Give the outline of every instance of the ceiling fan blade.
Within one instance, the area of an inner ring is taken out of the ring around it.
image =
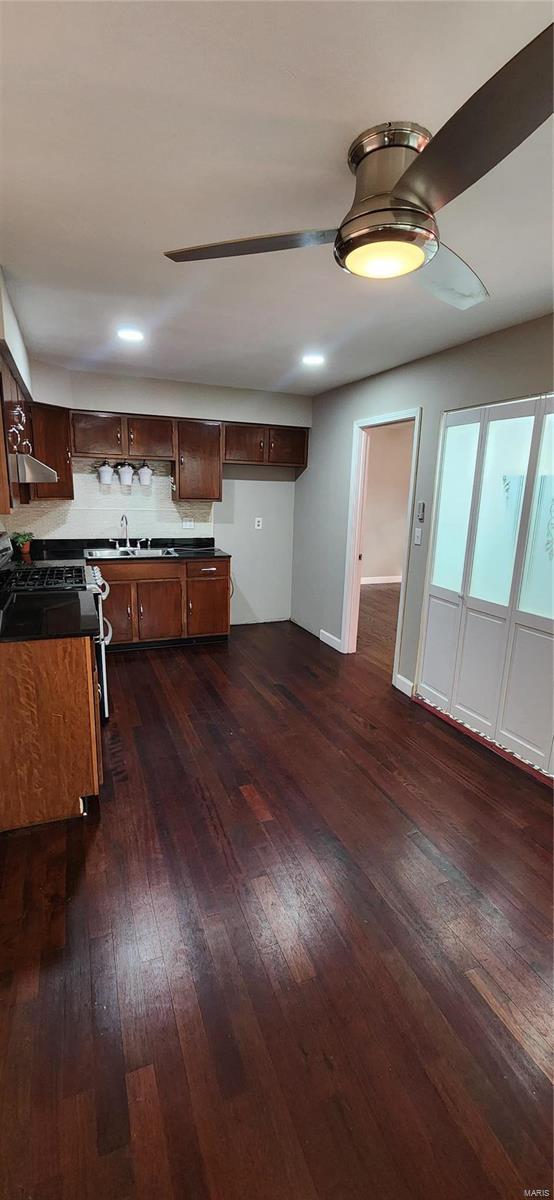
[[[446,123],[410,165],[395,188],[395,193],[418,202],[428,211],[435,213],[479,180],[530,136],[553,113],[553,28],[551,24],[486,82]]]
[[[489,298],[489,294],[485,286],[468,264],[442,242],[438,251],[431,261],[414,274],[414,279],[440,300],[459,309],[467,309]]]
[[[336,228],[328,230],[314,230],[272,234],[185,248],[165,253],[166,257],[176,262],[184,262],[231,257],[302,248],[334,242],[337,231]]]

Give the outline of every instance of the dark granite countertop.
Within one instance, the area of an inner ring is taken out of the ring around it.
[[[21,593],[13,593],[2,614],[0,642],[23,641],[42,639],[86,637],[93,637],[99,635],[99,621],[93,592],[85,590],[80,591]]]
[[[35,539],[31,544],[31,553],[33,561],[68,560],[83,557],[85,550],[113,549],[113,544],[105,539]],[[190,558],[197,559],[224,558],[229,559],[231,555],[215,546],[214,538],[152,538],[150,543],[151,549],[159,549],[161,558],[163,549],[173,547],[178,551],[178,557],[184,559]],[[141,559],[140,551],[132,556],[132,560]],[[131,561],[123,558],[110,561]],[[88,560],[91,564],[102,559]],[[131,543],[136,543],[136,538],[131,538]],[[153,559],[152,554],[143,557]]]

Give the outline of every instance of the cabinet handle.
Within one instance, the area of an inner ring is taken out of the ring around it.
[[[116,439],[117,437],[117,442],[120,443],[121,441],[121,430],[119,427],[117,430]]]
[[[184,464],[184,458],[183,454],[181,454],[179,460],[181,466],[185,465]]]
[[[67,462],[70,463],[71,461],[71,452],[69,448],[67,450]]]
[[[189,600],[188,606],[190,614],[191,612],[192,614],[192,601]]]
[[[262,441],[260,441],[259,445],[262,450],[263,450],[264,446],[264,442]]]
[[[134,438],[134,434],[132,428],[129,428],[129,438],[130,442],[133,442]]]
[[[201,573],[216,572],[217,568],[215,567],[211,567],[207,568],[201,568]]]
[[[129,605],[128,604],[127,609],[128,620],[131,621],[131,606]]]
[[[274,449],[275,447],[275,443],[273,440],[271,443],[271,449]]]
[[[141,603],[139,607],[140,614],[141,618],[144,614],[143,606]]]

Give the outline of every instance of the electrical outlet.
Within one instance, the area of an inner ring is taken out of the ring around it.
[[[257,531],[258,530],[262,529],[263,525],[263,521],[262,517],[256,517],[255,520],[254,527]]]
[[[416,527],[414,534],[414,545],[422,545],[422,531],[421,527]]]
[[[194,529],[194,520],[190,518],[182,518],[182,527],[185,529]]]

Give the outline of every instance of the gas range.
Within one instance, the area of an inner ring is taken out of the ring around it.
[[[89,589],[96,590],[97,582],[97,572],[81,560],[62,560],[26,563],[13,560],[13,553],[9,535],[0,531],[0,591],[4,596],[16,593],[33,594],[43,592],[77,592]]]
[[[19,565],[13,567],[10,572],[10,586],[14,592],[54,591],[83,590],[89,586],[84,565],[66,565],[54,566],[48,563],[41,565],[31,564],[27,566]]]

